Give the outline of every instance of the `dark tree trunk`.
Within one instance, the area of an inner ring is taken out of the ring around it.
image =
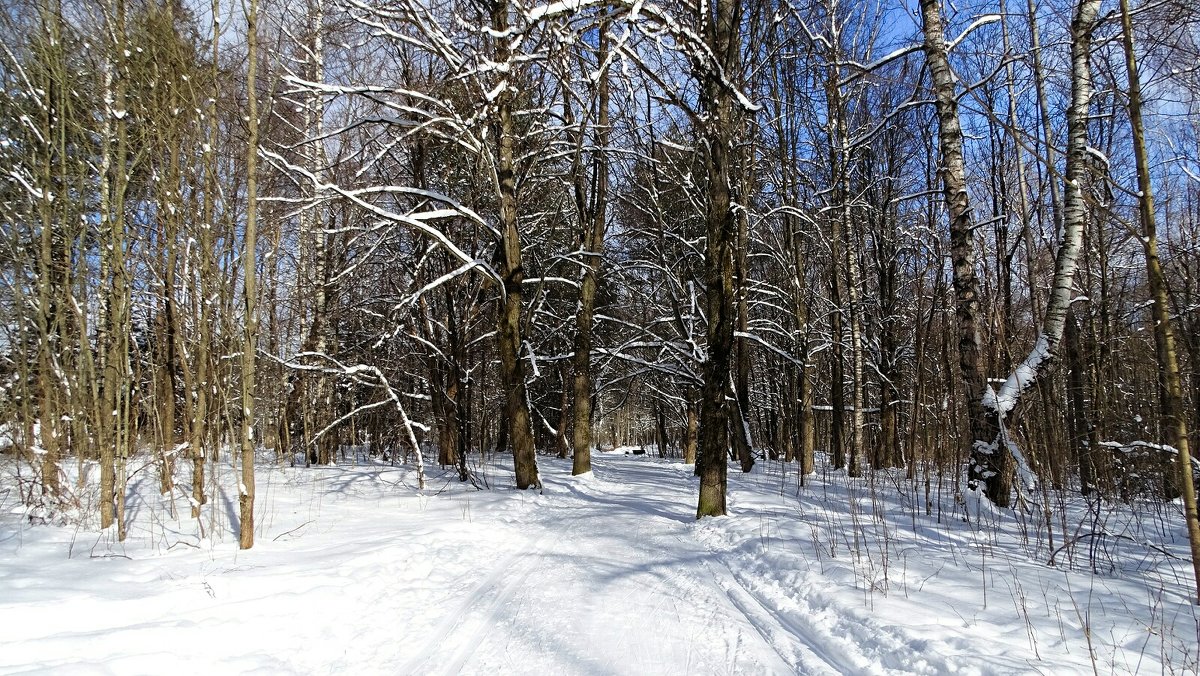
[[[701,76],[702,105],[707,116],[703,131],[704,163],[708,179],[705,281],[707,319],[707,358],[704,363],[700,418],[700,486],[696,518],[726,515],[727,462],[729,412],[726,400],[731,370],[734,326],[734,246],[737,235],[737,224],[731,201],[730,165],[734,130],[734,96],[725,77],[737,71],[741,47],[738,35],[742,5],[734,0],[717,0],[715,12],[705,12],[701,19],[705,40],[718,63],[710,63],[705,55],[695,55],[694,71]]]
[[[513,102],[516,84],[510,81],[496,98],[497,174],[502,255],[503,300],[498,329],[498,345],[501,363],[501,383],[506,393],[505,416],[509,443],[513,453],[516,484],[519,489],[540,488],[525,374],[525,365],[521,352],[521,324],[523,317],[523,284],[525,273],[523,267],[518,218]],[[492,24],[497,63],[508,65],[512,64],[511,46],[506,35],[508,31],[508,3],[503,0],[492,0]]]
[[[600,24],[597,51],[597,58],[601,68],[596,87],[597,121],[595,131],[596,150],[592,162],[593,188],[590,200],[584,183],[586,177],[580,165],[576,166],[575,198],[580,227],[580,243],[584,258],[581,267],[580,299],[576,319],[576,331],[573,359],[573,409],[574,423],[572,444],[574,452],[572,474],[577,475],[591,471],[592,423],[592,383],[591,366],[592,332],[597,284],[607,223],[609,118],[608,43],[609,20],[607,15]],[[581,165],[583,137],[580,133],[578,145]]]
[[[1073,312],[1068,315],[1064,338],[1066,342],[1067,362],[1068,418],[1070,433],[1070,447],[1074,451],[1080,477],[1081,493],[1085,496],[1091,495],[1095,488],[1095,473],[1092,460],[1090,413],[1086,402],[1087,376],[1078,323]]]

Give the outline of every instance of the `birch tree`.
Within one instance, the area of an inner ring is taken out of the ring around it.
[[[1058,353],[1071,300],[1071,293],[1085,222],[1083,179],[1088,167],[1087,126],[1092,91],[1090,62],[1091,36],[1098,20],[1099,0],[1082,0],[1077,4],[1071,26],[1071,105],[1067,116],[1068,130],[1062,241],[1057,253],[1051,294],[1044,312],[1041,331],[1033,350],[1010,374],[998,391],[989,389],[980,359],[979,293],[973,232],[975,228],[963,159],[963,137],[959,120],[956,79],[951,68],[940,3],[935,0],[922,0],[921,11],[925,39],[924,49],[931,73],[939,121],[940,170],[950,226],[959,349],[959,368],[965,391],[972,443],[970,474],[973,485],[982,484],[988,498],[1001,507],[1010,505],[1013,460],[1027,481],[1034,478],[1024,456],[1010,438],[1007,429],[1020,397],[1047,375]]]

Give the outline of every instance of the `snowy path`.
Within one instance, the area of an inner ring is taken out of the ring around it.
[[[524,539],[518,552],[497,562],[458,604],[449,608],[434,630],[413,639],[422,647],[401,671],[408,673],[489,673],[562,668],[564,655],[572,655],[571,668],[584,673],[790,673],[796,670],[795,652],[778,643],[784,629],[739,586],[728,569],[692,535],[691,483],[666,466],[612,458],[600,463],[619,476],[608,482],[599,478],[569,479],[547,474],[545,494],[517,502],[517,507],[499,515],[500,522]],[[816,660],[805,664],[805,673],[842,672]]]
[[[150,471],[134,490],[136,519],[124,546],[83,527],[30,527],[10,502],[0,512],[0,673],[162,674],[264,673],[409,674],[969,674],[1176,673],[1193,668],[1199,623],[1173,559],[1130,558],[1141,573],[1103,577],[1047,567],[1023,545],[1021,525],[995,513],[982,529],[957,517],[925,516],[903,500],[884,500],[864,481],[816,474],[802,491],[779,474],[779,465],[730,477],[732,517],[695,521],[696,482],[690,467],[647,457],[600,454],[592,476],[570,477],[570,462],[540,457],[544,491],[515,491],[503,462],[483,468],[494,489],[478,491],[446,474],[419,494],[408,471],[392,467],[262,468],[259,489],[260,532],[254,550],[237,552],[231,502],[217,499],[206,510],[205,539],[194,520],[171,518],[170,499],[157,496]]]

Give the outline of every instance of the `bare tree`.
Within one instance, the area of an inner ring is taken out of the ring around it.
[[[246,217],[242,256],[244,325],[241,360],[241,424],[240,437],[241,471],[239,486],[239,548],[248,549],[254,545],[255,449],[254,423],[255,399],[254,385],[257,332],[257,276],[256,261],[258,202],[257,187],[258,135],[259,134],[257,77],[258,41],[258,0],[251,0],[244,6],[247,32],[247,105],[248,133],[246,155]]]
[[[737,234],[737,219],[732,207],[730,170],[733,163],[733,135],[736,128],[737,94],[733,87],[732,76],[739,68],[741,56],[740,31],[742,4],[731,0],[719,0],[710,7],[701,7],[700,32],[712,58],[696,57],[692,68],[700,83],[703,109],[701,136],[708,187],[705,283],[708,330],[701,394],[699,470],[700,482],[697,517],[726,515],[727,463],[725,458],[730,417],[726,396],[729,381],[735,317],[733,307],[734,246]]]
[[[1128,85],[1128,107],[1133,136],[1133,146],[1136,166],[1141,237],[1152,301],[1152,314],[1161,370],[1164,376],[1164,407],[1163,415],[1169,442],[1174,448],[1178,464],[1179,481],[1183,502],[1185,523],[1188,535],[1197,590],[1196,602],[1200,604],[1200,518],[1194,484],[1187,418],[1183,406],[1183,389],[1174,322],[1171,316],[1166,279],[1159,256],[1154,196],[1142,114],[1143,101],[1129,0],[1120,0],[1123,39]]]
[[[581,276],[574,348],[573,414],[573,474],[582,474],[591,471],[591,450],[593,442],[593,382],[591,362],[594,315],[599,271],[601,265],[607,221],[609,168],[607,149],[610,138],[610,88],[608,71],[611,55],[609,44],[610,21],[606,16],[599,25],[594,109],[595,113],[594,151],[590,178],[581,165],[582,156],[576,160],[575,192],[576,210],[580,231]],[[576,146],[582,150],[584,136],[580,131]]]
[[[988,387],[980,358],[979,293],[973,237],[974,224],[963,158],[963,142],[958,110],[957,87],[949,61],[940,5],[936,0],[926,0],[920,3],[925,37],[924,48],[932,77],[939,119],[942,165],[940,171],[951,224],[950,228],[959,341],[959,367],[965,390],[971,433],[971,483],[983,483],[987,497],[1001,507],[1010,505],[1013,460],[1028,480],[1035,478],[1023,455],[1009,437],[1006,424],[1022,395],[1047,375],[1057,355],[1071,301],[1071,291],[1084,228],[1084,203],[1082,180],[1088,164],[1087,145],[1087,122],[1092,90],[1090,63],[1091,34],[1096,25],[1099,3],[1095,0],[1080,0],[1072,24],[1072,103],[1068,115],[1069,134],[1066,163],[1063,238],[1056,257],[1053,283],[1037,344],[1027,358],[1015,368],[997,392]]]

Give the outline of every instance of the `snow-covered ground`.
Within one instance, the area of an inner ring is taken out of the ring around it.
[[[975,507],[932,479],[927,513],[925,487],[886,472],[864,480],[822,470],[799,488],[791,468],[763,462],[749,475],[730,472],[730,517],[694,520],[697,483],[690,466],[617,452],[597,455],[594,475],[571,478],[569,461],[539,458],[544,491],[514,491],[503,458],[484,468],[491,490],[480,490],[434,471],[425,492],[417,492],[412,472],[384,465],[303,469],[259,467],[257,543],[251,551],[236,550],[236,497],[230,492],[209,503],[201,522],[187,518],[187,499],[157,496],[152,469],[133,475],[127,543],[86,525],[32,525],[13,492],[0,496],[0,672],[111,673],[655,674],[882,673],[949,674],[1183,673],[1196,670],[1198,621],[1178,511],[1076,504],[1053,509],[1053,547],[1040,519]],[[217,480],[234,487],[232,472]]]

